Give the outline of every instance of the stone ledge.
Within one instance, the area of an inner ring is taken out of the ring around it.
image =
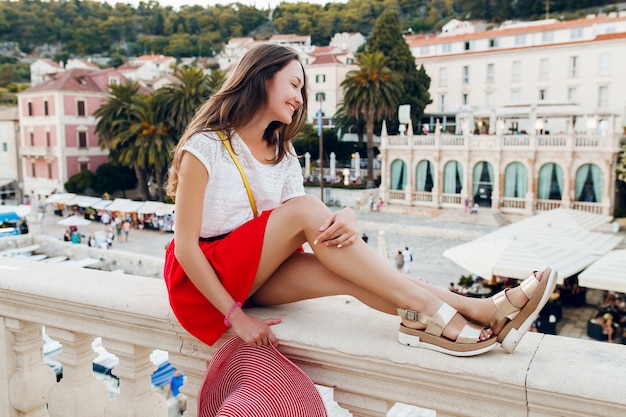
[[[457,358],[431,351],[403,346],[396,341],[399,319],[370,309],[351,297],[338,296],[305,301],[269,308],[250,309],[249,313],[263,318],[281,317],[284,322],[273,328],[281,343],[279,349],[305,370],[317,384],[334,388],[336,400],[343,404],[386,404],[390,407],[398,402],[436,410],[438,416],[596,416],[621,415],[626,412],[626,399],[623,395],[623,371],[626,367],[626,346],[532,333],[526,335],[515,352],[510,355],[498,348],[484,355],[470,358]],[[186,333],[169,310],[165,285],[158,279],[49,265],[10,258],[0,259],[0,315],[12,319],[31,321],[71,331],[99,335],[128,343],[170,351],[179,361],[185,356],[197,369],[220,344],[208,347]],[[201,378],[202,370],[198,369],[196,380]],[[233,336],[229,331],[222,339]]]

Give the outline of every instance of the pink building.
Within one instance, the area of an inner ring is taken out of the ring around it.
[[[126,83],[125,77],[115,69],[95,70],[91,69],[75,68],[57,74],[51,79],[28,89],[18,94],[19,123],[19,151],[24,184],[24,194],[35,200],[64,189],[64,183],[73,175],[85,170],[95,171],[99,165],[108,161],[108,151],[100,148],[95,130],[96,119],[93,114],[109,97],[109,84]]]

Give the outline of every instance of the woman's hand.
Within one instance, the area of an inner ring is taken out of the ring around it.
[[[333,246],[340,248],[348,246],[354,243],[359,237],[359,233],[357,227],[357,220],[355,212],[347,207],[332,214],[321,226],[319,230],[321,232],[314,241],[315,245],[320,244],[327,246]]]
[[[277,346],[279,341],[271,330],[269,326],[281,323],[283,319],[277,318],[262,319],[247,315],[241,308],[237,308],[230,316],[229,319],[236,334],[244,340],[249,346],[263,346],[271,343],[272,345]]]

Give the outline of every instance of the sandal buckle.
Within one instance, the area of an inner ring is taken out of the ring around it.
[[[407,320],[414,321],[418,321],[418,312],[414,310],[405,310],[405,317]]]

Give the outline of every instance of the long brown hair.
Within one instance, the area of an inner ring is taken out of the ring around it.
[[[176,193],[181,156],[180,150],[193,135],[204,131],[221,130],[229,141],[234,130],[243,126],[252,119],[256,112],[267,104],[266,81],[270,79],[283,68],[294,60],[300,62],[296,51],[284,46],[268,43],[264,43],[255,46],[247,51],[231,75],[217,92],[200,107],[187,127],[174,151],[172,164],[170,168],[166,188],[167,194],[174,198]],[[263,137],[269,144],[277,144],[278,150],[272,163],[278,163],[290,150],[289,142],[302,128],[306,122],[307,107],[306,74],[302,89],[302,105],[297,108],[290,124],[273,121],[265,130]]]

